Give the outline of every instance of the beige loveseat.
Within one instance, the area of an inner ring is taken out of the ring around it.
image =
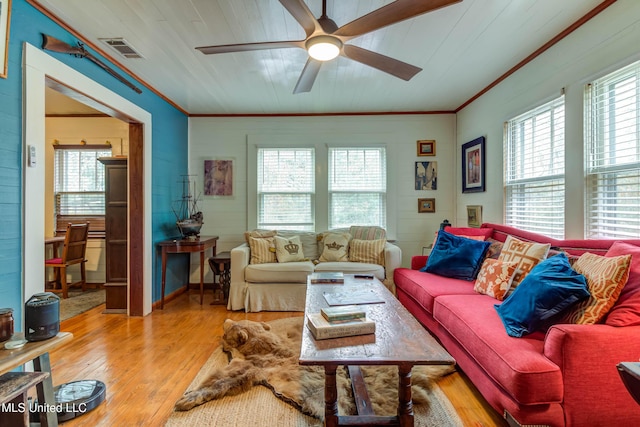
[[[255,231],[245,233],[246,242],[231,250],[231,279],[228,304],[228,310],[244,310],[248,312],[271,311],[304,311],[307,276],[314,272],[342,272],[346,274],[365,274],[374,275],[390,289],[394,291],[393,278],[394,270],[401,266],[401,251],[399,247],[387,241],[385,230],[378,227],[354,226],[344,230],[333,230],[321,233],[298,231]],[[270,245],[270,252],[274,252],[274,233],[289,250],[300,245],[304,257],[303,261],[279,262],[274,254],[272,262],[268,262],[264,259],[256,261],[256,252],[261,251],[257,244]],[[337,260],[327,255],[329,250],[337,248],[343,251],[343,256]],[[375,247],[380,249],[379,256],[371,262],[359,262],[372,257],[370,248]],[[339,241],[334,241],[335,233],[345,235],[349,243],[344,245]],[[365,257],[359,249],[364,247],[369,248],[369,254]],[[250,242],[256,250],[252,253]],[[269,243],[262,241],[264,236]],[[301,245],[294,244],[299,241]]]

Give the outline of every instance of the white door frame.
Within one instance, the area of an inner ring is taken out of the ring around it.
[[[26,302],[34,293],[43,292],[45,279],[44,258],[44,203],[45,169],[44,159],[45,151],[45,81],[47,77],[55,80],[129,117],[143,125],[143,153],[144,195],[143,208],[144,214],[143,271],[143,314],[147,316],[152,310],[152,266],[153,254],[151,240],[151,187],[152,117],[150,113],[28,43],[24,43],[23,54],[23,206],[23,268],[22,299]],[[34,165],[29,165],[29,148],[35,151],[36,160]],[[24,312],[21,321],[24,325]]]

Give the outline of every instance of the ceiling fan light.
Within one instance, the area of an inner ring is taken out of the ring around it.
[[[307,40],[306,47],[309,55],[314,59],[321,61],[326,61],[331,60],[338,56],[342,47],[342,43],[338,38],[329,36],[317,36]]]

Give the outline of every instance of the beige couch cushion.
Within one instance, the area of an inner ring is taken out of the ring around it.
[[[302,261],[300,262],[274,263],[256,264],[250,264],[245,269],[245,281],[255,283],[306,283],[308,275],[314,271],[314,266],[312,262],[308,261]]]

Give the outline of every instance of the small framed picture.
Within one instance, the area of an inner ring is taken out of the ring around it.
[[[436,145],[435,147],[436,141],[434,140],[417,140],[417,156],[436,156]]]
[[[419,198],[418,201],[418,212],[421,213],[434,213],[435,211],[435,198]]]
[[[480,137],[463,145],[462,146],[462,193],[485,192],[485,137]]]
[[[468,225],[470,227],[480,227],[482,223],[482,205],[467,205]]]

